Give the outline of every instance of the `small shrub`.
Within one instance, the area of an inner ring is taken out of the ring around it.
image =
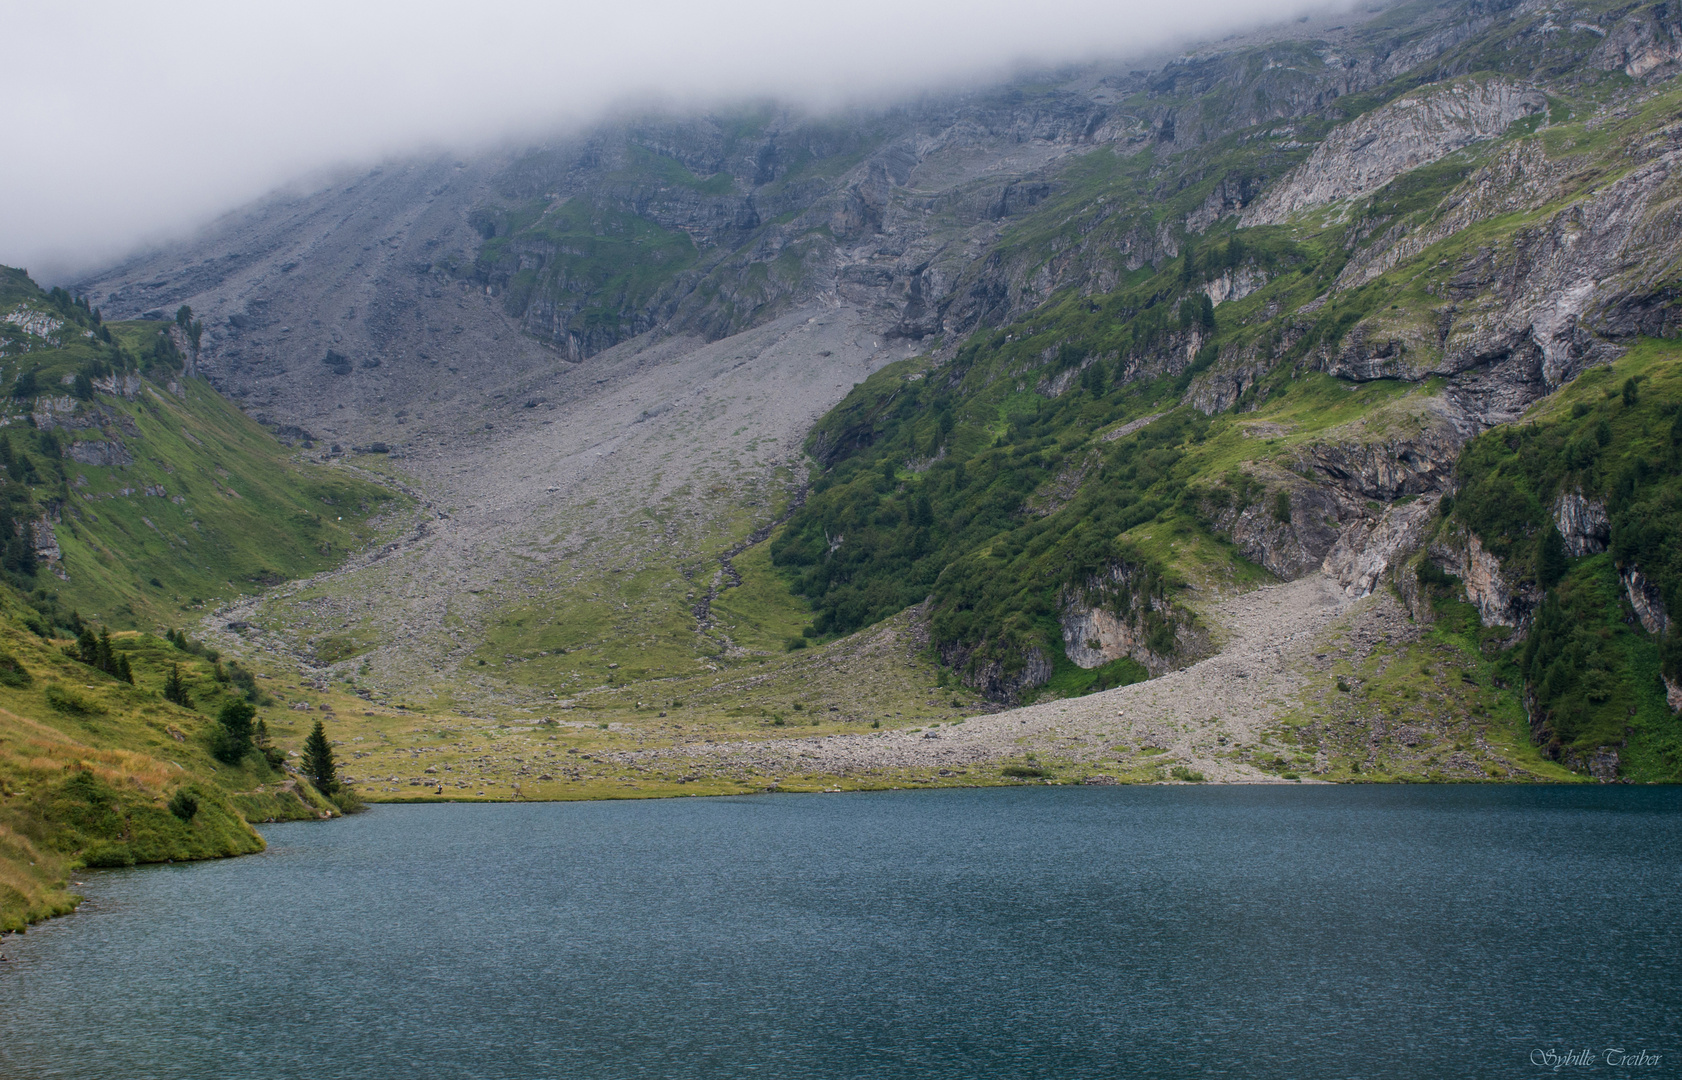
[[[341,813],[349,815],[363,812],[368,809],[367,805],[354,790],[348,787],[341,786],[334,792],[328,796],[329,800]]]
[[[1184,766],[1177,765],[1170,770],[1170,774],[1174,779],[1186,782],[1197,783],[1205,782],[1206,778],[1201,772],[1192,770]]]
[[[1287,525],[1292,519],[1292,512],[1289,491],[1281,490],[1275,493],[1273,500],[1272,515],[1275,521]]]
[[[1346,693],[1351,692],[1351,687],[1341,676],[1336,683],[1336,687],[1339,692]]]
[[[55,710],[71,715],[86,716],[98,715],[105,712],[103,707],[70,689],[55,683],[45,687],[45,695],[48,705]]]
[[[881,725],[880,720],[873,720],[871,723],[871,728],[876,729],[880,728]]]
[[[0,652],[0,685],[16,688],[28,687],[33,681],[29,673],[15,658],[4,652]]]
[[[1296,781],[1300,780],[1299,774],[1292,772],[1287,772],[1282,774],[1282,778],[1286,780]]]
[[[1028,765],[1013,765],[1002,768],[1001,773],[1005,777],[1024,778],[1036,778],[1048,776],[1047,771],[1036,766]]]
[[[106,842],[92,845],[80,857],[85,866],[92,868],[113,868],[134,866],[137,861],[133,852],[127,844],[118,842]]]
[[[803,637],[790,637],[785,644],[785,650],[790,652],[808,648],[808,641]]]
[[[190,822],[195,816],[199,808],[199,803],[196,797],[185,789],[179,789],[168,803],[168,808],[171,814],[184,822]]]

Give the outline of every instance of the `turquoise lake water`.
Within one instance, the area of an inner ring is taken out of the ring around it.
[[[1682,790],[1626,787],[1195,787],[994,789],[566,804],[389,806],[340,822],[265,827],[271,850],[257,857],[87,875],[83,910],[0,944],[0,1076],[11,1078],[667,1077],[1498,1077],[1540,1075],[1682,1076]],[[1606,1065],[1606,1050],[1659,1055],[1655,1063]],[[1591,1064],[1552,1066],[1587,1049]]]

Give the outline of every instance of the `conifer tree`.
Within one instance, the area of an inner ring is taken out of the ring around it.
[[[192,708],[192,703],[186,687],[180,673],[178,664],[172,664],[170,672],[166,678],[163,690],[163,694],[166,700],[184,708]]]
[[[111,644],[108,629],[102,628],[97,641],[96,658],[95,666],[107,674],[116,674],[115,658]]]
[[[90,666],[98,666],[99,655],[98,642],[90,627],[83,625],[79,627],[77,646],[78,658],[84,663]]]
[[[132,685],[135,681],[129,661],[126,654],[117,654],[113,674],[119,679]]]
[[[333,794],[337,789],[336,768],[330,742],[326,736],[323,723],[318,719],[305,742],[303,756],[303,767],[306,775],[322,794]]]
[[[1538,538],[1536,561],[1538,582],[1545,588],[1550,588],[1563,578],[1567,569],[1567,554],[1562,536],[1554,523],[1550,522],[1547,528]]]
[[[219,729],[216,733],[213,748],[214,756],[228,764],[237,764],[253,748],[255,707],[245,701],[236,699],[223,705],[218,714]]]

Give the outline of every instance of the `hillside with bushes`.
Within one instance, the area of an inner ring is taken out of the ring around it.
[[[191,373],[201,327],[186,310],[174,321],[108,322],[83,298],[41,289],[22,271],[5,268],[0,277],[0,551],[0,928],[13,929],[72,904],[66,878],[73,868],[224,856],[262,849],[262,840],[248,822],[340,812],[274,750],[261,721],[230,743],[228,720],[269,701],[251,670],[179,630],[225,601],[336,564],[377,534],[383,518],[407,502],[390,489],[351,472],[304,460]]]

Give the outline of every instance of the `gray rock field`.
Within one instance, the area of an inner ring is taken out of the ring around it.
[[[626,760],[673,761],[696,767],[750,765],[763,770],[814,771],[849,777],[914,773],[941,775],[939,771],[994,766],[1029,753],[1076,764],[1096,775],[1145,762],[1186,766],[1214,782],[1274,782],[1278,778],[1232,758],[1237,751],[1256,747],[1287,707],[1297,703],[1317,646],[1340,618],[1375,625],[1397,617],[1382,603],[1350,601],[1333,579],[1316,574],[1219,601],[1210,612],[1224,638],[1220,652],[1191,666],[1142,683],[1085,696],[968,718],[928,729],[685,746],[626,756]]]

